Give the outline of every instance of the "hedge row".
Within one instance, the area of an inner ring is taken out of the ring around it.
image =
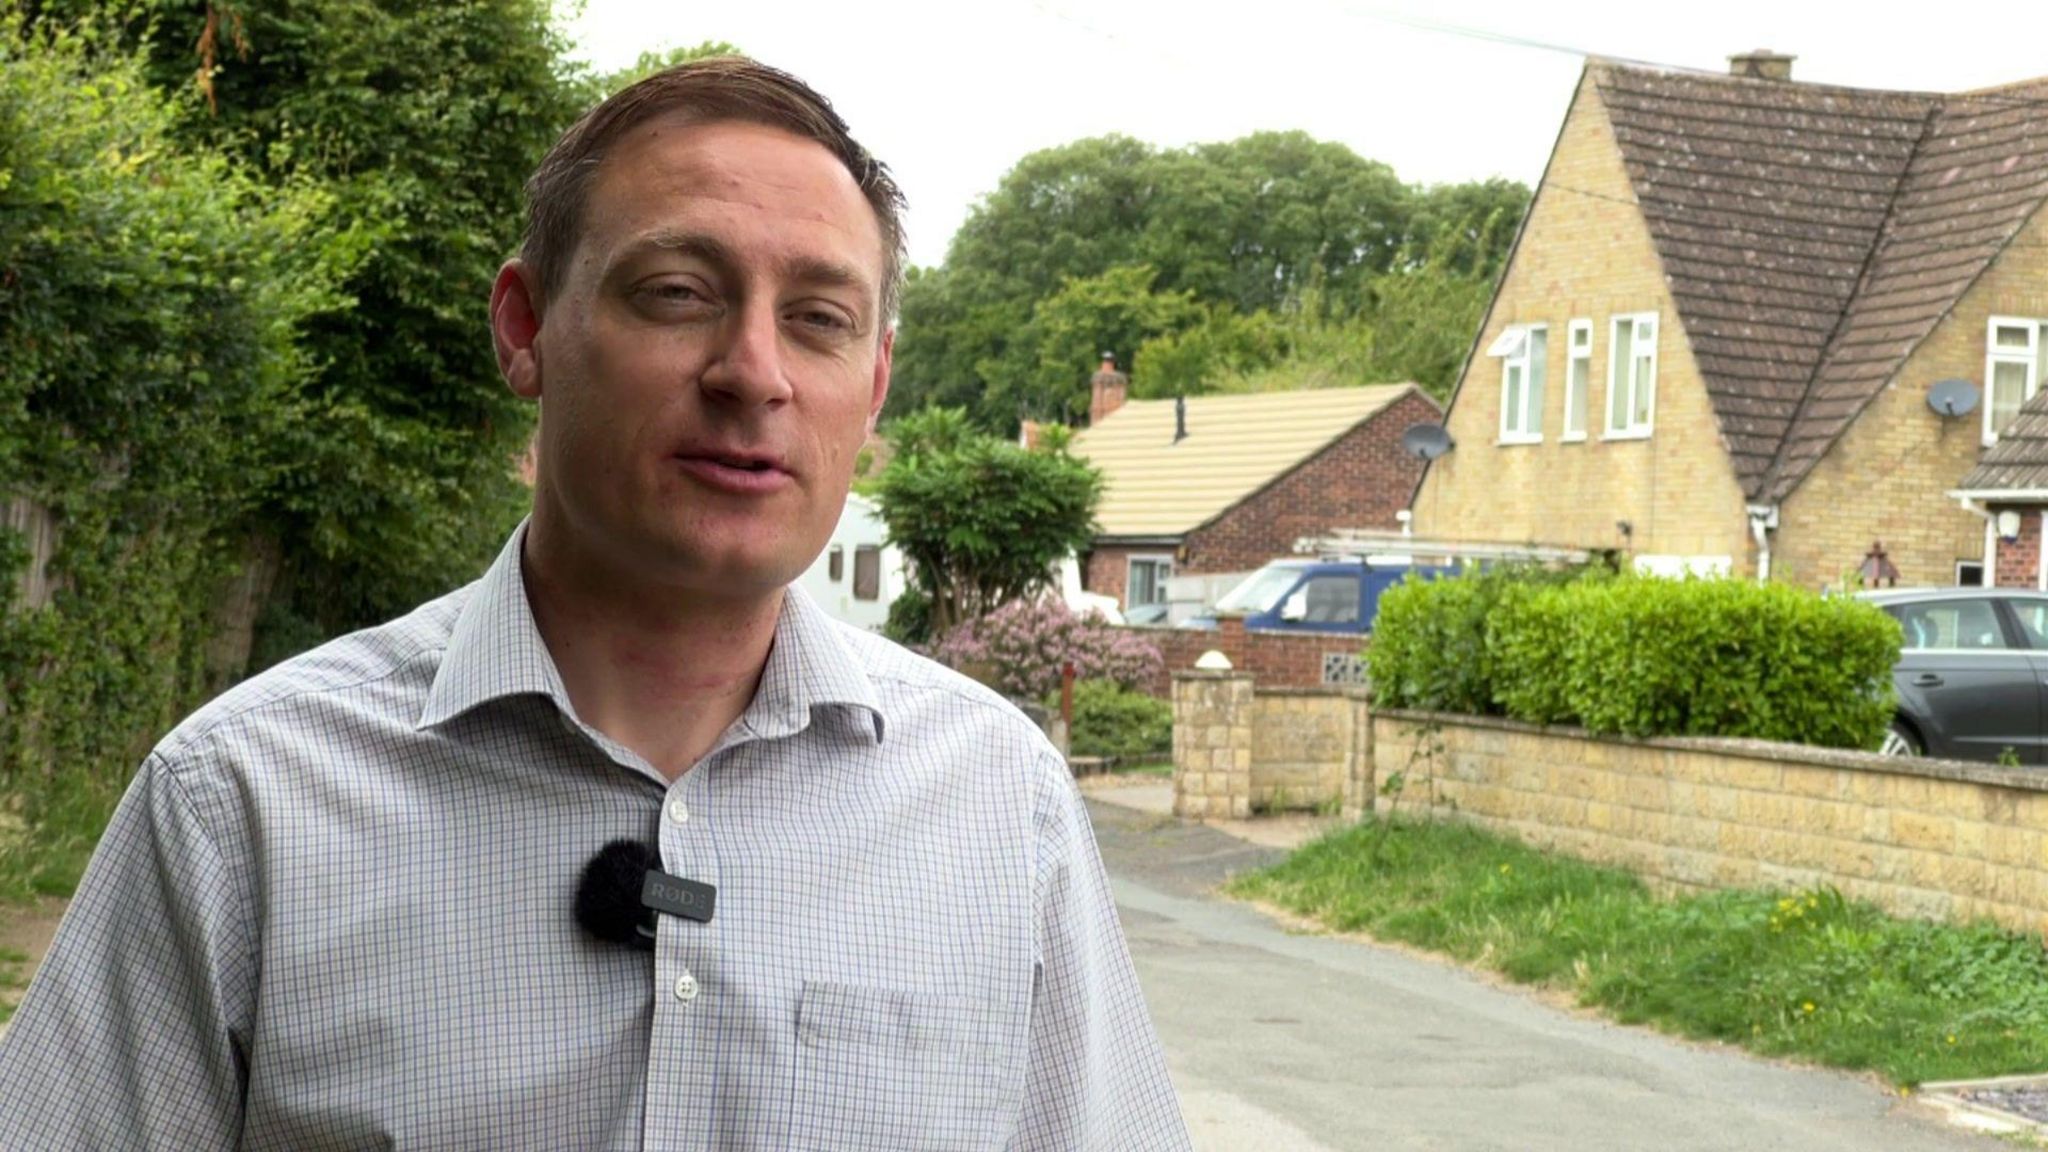
[[[1847,748],[1876,748],[1895,709],[1890,675],[1902,641],[1896,622],[1875,607],[1851,599],[1824,598],[1794,587],[1720,579],[1668,580],[1499,571],[1456,579],[1405,584],[1385,594],[1368,659],[1377,699],[1390,706],[1510,717],[1537,724],[1575,724],[1591,731],[1636,736],[1725,736]]]

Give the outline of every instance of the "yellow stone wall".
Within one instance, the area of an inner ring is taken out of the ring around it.
[[[1991,918],[2016,930],[2048,933],[2048,779],[2022,771],[1785,746],[1711,741],[1627,741],[1485,719],[1380,713],[1370,721],[1376,773],[1408,772],[1403,810],[1429,806],[1546,848],[1629,869],[1666,888],[1835,886],[1851,899],[1868,900],[1896,914],[1934,919]]]

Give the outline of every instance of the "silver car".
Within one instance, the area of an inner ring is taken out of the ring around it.
[[[1901,655],[1893,673],[1899,705],[1882,749],[1885,753],[2037,765],[2048,764],[2048,746],[2044,746],[2044,695],[2048,695],[2048,592],[2011,588],[1962,588],[1867,591],[1858,597],[1881,608],[1900,622],[1904,636]]]

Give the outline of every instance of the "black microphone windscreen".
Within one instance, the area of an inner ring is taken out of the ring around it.
[[[660,866],[658,850],[650,844],[622,838],[607,844],[586,864],[579,879],[575,901],[575,917],[583,929],[600,940],[652,950],[655,913],[642,905],[641,894],[647,872]]]

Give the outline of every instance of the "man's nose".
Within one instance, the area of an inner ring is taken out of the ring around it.
[[[750,302],[731,312],[719,331],[711,360],[701,376],[703,387],[716,396],[745,407],[778,406],[789,398],[790,392],[782,346],[779,318],[774,307]]]

